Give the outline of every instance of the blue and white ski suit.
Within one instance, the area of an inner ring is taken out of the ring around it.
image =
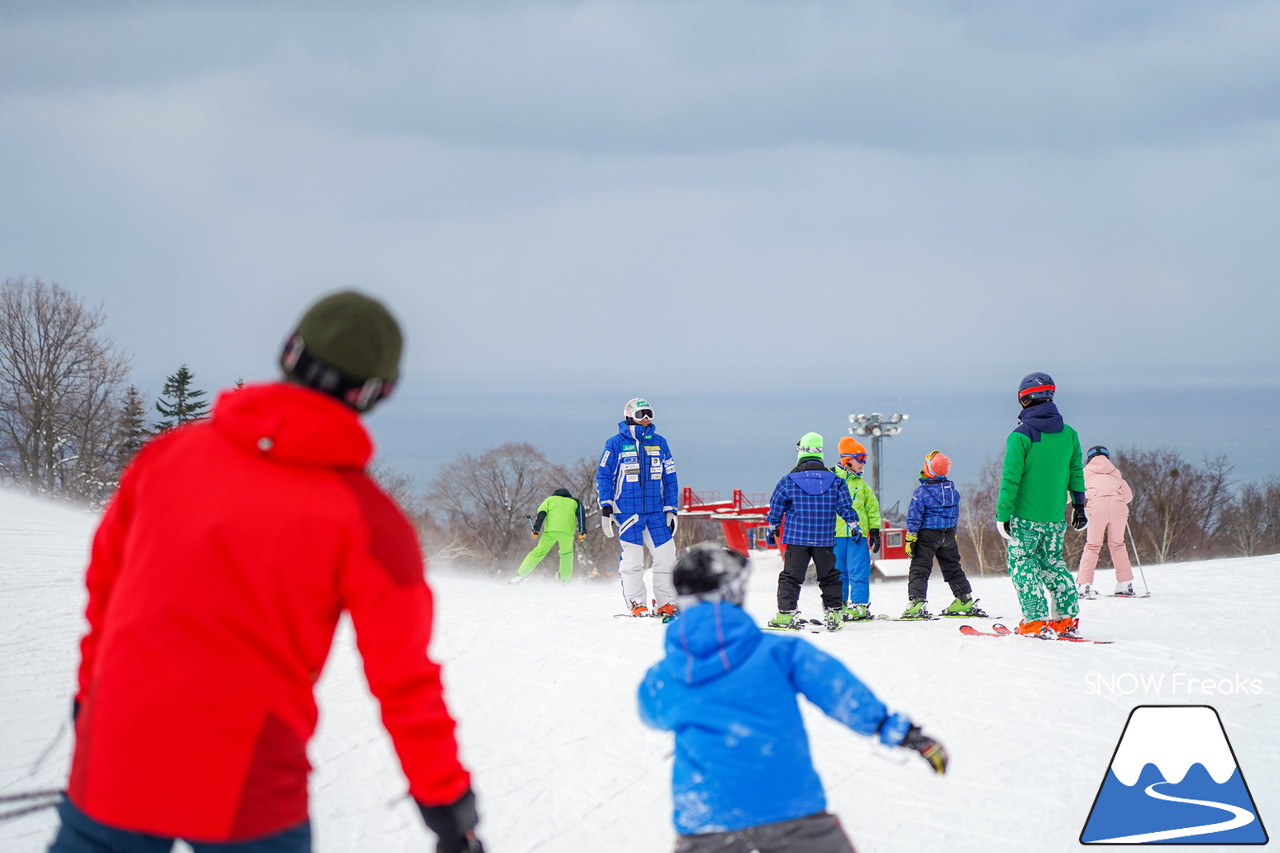
[[[655,431],[653,425],[628,424],[624,421],[619,423],[617,432],[606,441],[596,476],[599,504],[612,506],[622,550],[619,567],[624,593],[629,602],[649,603],[643,577],[643,547],[649,547],[652,558],[654,597],[658,607],[674,601],[675,593],[671,578],[675,560],[675,549],[671,531],[667,525],[666,513],[678,511],[679,489],[675,463],[666,440]]]

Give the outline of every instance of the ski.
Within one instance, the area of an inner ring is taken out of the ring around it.
[[[932,614],[927,616],[917,617],[895,617],[884,614],[875,616],[875,620],[882,621],[909,622],[939,621],[942,617]]]
[[[783,632],[798,632],[823,633],[823,624],[820,620],[806,619],[794,619],[791,624],[784,626],[778,626],[764,623],[762,627],[767,630]]]
[[[1142,594],[1125,595],[1121,594],[1102,594],[1102,597],[1119,598],[1146,598],[1151,597],[1151,593],[1147,592]]]
[[[978,615],[963,613],[948,614],[944,612],[939,614],[940,618],[961,619],[1000,619],[1005,617],[986,614],[982,615]]]
[[[1037,639],[1082,643],[1103,644],[1113,644],[1114,641],[1101,640],[1079,637],[1072,637],[1057,635],[1052,637],[1036,634],[1019,635],[1012,631],[1002,624],[997,623],[992,626],[992,631],[988,632],[979,630],[969,625],[960,625],[959,629],[961,633],[970,636],[993,636],[997,637],[1008,636],[1025,636]]]

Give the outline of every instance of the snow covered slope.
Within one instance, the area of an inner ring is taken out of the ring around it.
[[[1280,684],[1274,604],[1280,597],[1280,556],[1145,567],[1155,594],[1150,599],[1083,601],[1083,632],[1116,641],[1112,646],[961,636],[954,622],[860,624],[806,638],[840,657],[894,708],[906,711],[946,743],[952,755],[952,773],[934,779],[917,756],[883,749],[806,708],[815,758],[830,800],[861,852],[933,849],[952,851],[1076,851],[1078,838],[1131,709],[1142,704],[1212,705],[1218,710],[1260,814],[1273,835],[1280,824]],[[565,587],[550,581],[550,559],[530,582],[517,587],[431,571],[440,613],[433,653],[442,662],[467,764],[473,769],[483,815],[482,834],[493,853],[670,851],[670,736],[644,729],[635,713],[634,687],[661,652],[663,625],[649,620],[614,619],[623,604],[616,583],[577,581]],[[81,579],[94,519],[89,514],[0,492],[0,795],[62,785],[72,742],[66,728],[82,619]],[[350,633],[342,630],[321,683],[321,727],[313,746],[312,812],[318,852],[431,850],[364,684]],[[46,812],[0,824],[0,850],[12,853],[43,851],[55,822]],[[778,559],[768,555],[757,560],[747,609],[762,620],[772,613]],[[1016,600],[1007,578],[975,579],[976,591],[987,611],[1017,622]],[[905,583],[891,582],[872,586],[873,610],[897,613],[906,603]],[[936,574],[929,589],[934,610],[951,600]],[[817,588],[805,586],[800,606],[817,612]]]

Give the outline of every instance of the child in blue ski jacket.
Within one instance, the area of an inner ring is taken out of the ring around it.
[[[851,495],[844,481],[825,468],[823,461],[823,437],[816,433],[806,433],[797,444],[797,464],[790,473],[779,481],[770,499],[767,523],[772,530],[785,522],[782,531],[782,543],[786,546],[783,568],[779,576],[777,593],[778,613],[767,625],[774,628],[797,627],[799,595],[811,560],[814,564],[823,604],[825,626],[832,631],[842,628],[843,602],[842,579],[836,566],[835,543],[835,525],[837,516],[845,521],[849,537],[861,538],[858,516],[852,505]]]
[[[672,788],[678,853],[758,850],[762,853],[847,853],[852,847],[837,818],[828,812],[823,786],[812,764],[807,735],[797,699],[800,694],[855,732],[922,755],[935,773],[945,773],[948,757],[944,747],[901,713],[891,713],[875,694],[842,664],[801,637],[761,631],[741,608],[749,570],[746,556],[706,542],[682,553],[673,572],[681,614],[667,629],[664,659],[650,669],[638,690],[639,713],[647,726],[676,733]]]
[[[677,527],[679,491],[675,462],[665,439],[654,430],[654,410],[643,398],[633,398],[626,403],[617,432],[606,441],[596,475],[602,529],[606,536],[617,534],[621,544],[619,568],[625,598],[632,615],[673,617],[676,609],[671,578],[676,556],[673,538]],[[644,550],[647,546],[651,554],[653,595],[657,605],[652,615],[644,579]]]
[[[930,618],[926,606],[928,580],[936,556],[944,578],[956,599],[942,611],[942,616],[986,616],[971,595],[971,586],[962,568],[956,533],[960,504],[960,495],[954,484],[947,478],[951,464],[950,458],[935,449],[926,456],[920,475],[919,485],[912,496],[907,513],[907,552],[911,559],[908,584],[909,604],[901,618]]]

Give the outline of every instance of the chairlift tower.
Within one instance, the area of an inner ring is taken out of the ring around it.
[[[849,433],[855,436],[871,438],[871,486],[878,500],[881,496],[881,439],[898,435],[902,430],[901,424],[907,420],[909,415],[901,413],[894,413],[887,416],[877,412],[867,414],[850,414],[849,419]]]

